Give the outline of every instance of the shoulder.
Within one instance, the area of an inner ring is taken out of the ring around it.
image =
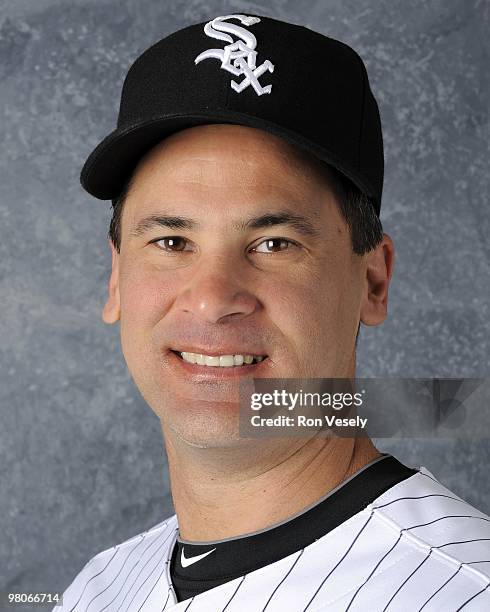
[[[355,515],[305,549],[297,564],[302,572],[300,584],[305,585],[308,575],[324,576],[319,582],[322,587],[312,596],[319,610],[332,609],[333,604],[349,610],[367,609],[430,610],[475,610],[490,609],[490,517],[464,500],[437,480],[425,467],[418,467],[416,473],[388,489]]]
[[[166,561],[167,550],[172,546],[177,529],[177,517],[173,515],[165,520],[153,526],[149,529],[100,552],[90,558],[63,593],[63,607],[57,605],[52,612],[60,612],[64,610],[78,610],[82,603],[86,607],[91,600],[98,597],[107,590],[109,586],[117,581],[118,587],[114,592],[118,596],[122,594],[125,584],[136,584],[138,573],[135,566],[143,567],[149,558]]]
[[[374,517],[383,524],[386,529],[397,533],[414,547],[425,550],[436,559],[446,564],[452,565],[456,568],[464,566],[467,575],[477,580],[490,581],[490,516],[476,508],[446,487],[426,468],[422,466],[417,473],[392,487],[374,501],[368,507]]]
[[[168,534],[170,536],[177,527],[177,520],[174,514],[163,521],[149,528],[149,529],[134,536],[98,553],[87,562],[86,567],[97,560],[105,559],[112,555],[118,551],[125,551],[127,552],[138,547],[143,540],[148,545]]]

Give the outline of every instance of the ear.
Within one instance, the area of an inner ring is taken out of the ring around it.
[[[388,289],[394,266],[394,258],[395,254],[393,242],[389,235],[384,234],[381,243],[367,255],[366,266],[366,281],[361,302],[360,317],[361,322],[367,325],[379,325],[384,321],[387,315]]]
[[[120,318],[120,304],[119,281],[119,255],[111,240],[108,239],[112,254],[112,270],[108,286],[108,298],[103,309],[102,319],[105,323],[110,324],[116,323]]]

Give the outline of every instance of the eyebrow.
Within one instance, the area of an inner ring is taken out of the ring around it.
[[[305,236],[315,238],[321,235],[320,231],[309,218],[303,215],[286,210],[280,210],[273,212],[269,212],[240,221],[233,225],[234,231],[244,231],[248,229],[259,229],[282,225],[288,226]],[[134,237],[139,237],[156,227],[162,227],[170,229],[197,230],[200,226],[199,222],[191,218],[180,216],[159,214],[157,215],[150,215],[140,220],[132,230],[130,234]]]

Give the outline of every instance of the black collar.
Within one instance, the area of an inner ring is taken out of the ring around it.
[[[360,511],[391,487],[416,473],[416,469],[407,467],[390,454],[385,454],[365,466],[312,505],[285,521],[265,529],[242,536],[204,543],[189,542],[178,538],[173,550],[171,562],[171,578],[180,601],[279,560],[304,548],[337,527]],[[192,561],[201,555],[205,555],[198,560]]]

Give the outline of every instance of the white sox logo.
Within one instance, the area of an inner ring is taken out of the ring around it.
[[[244,79],[239,83],[232,79],[230,85],[238,94],[251,84],[258,95],[271,92],[272,85],[261,86],[258,79],[265,71],[274,72],[274,65],[268,60],[264,61],[260,66],[256,67],[256,58],[257,54],[255,50],[257,43],[256,37],[243,27],[232,23],[226,23],[226,20],[233,18],[239,19],[241,23],[247,26],[260,22],[260,18],[238,14],[217,17],[205,25],[204,30],[207,36],[228,42],[224,49],[209,49],[198,55],[195,59],[195,65],[207,58],[216,58],[221,60],[221,68],[237,76],[244,75]],[[235,41],[228,33],[233,34],[242,40]]]

